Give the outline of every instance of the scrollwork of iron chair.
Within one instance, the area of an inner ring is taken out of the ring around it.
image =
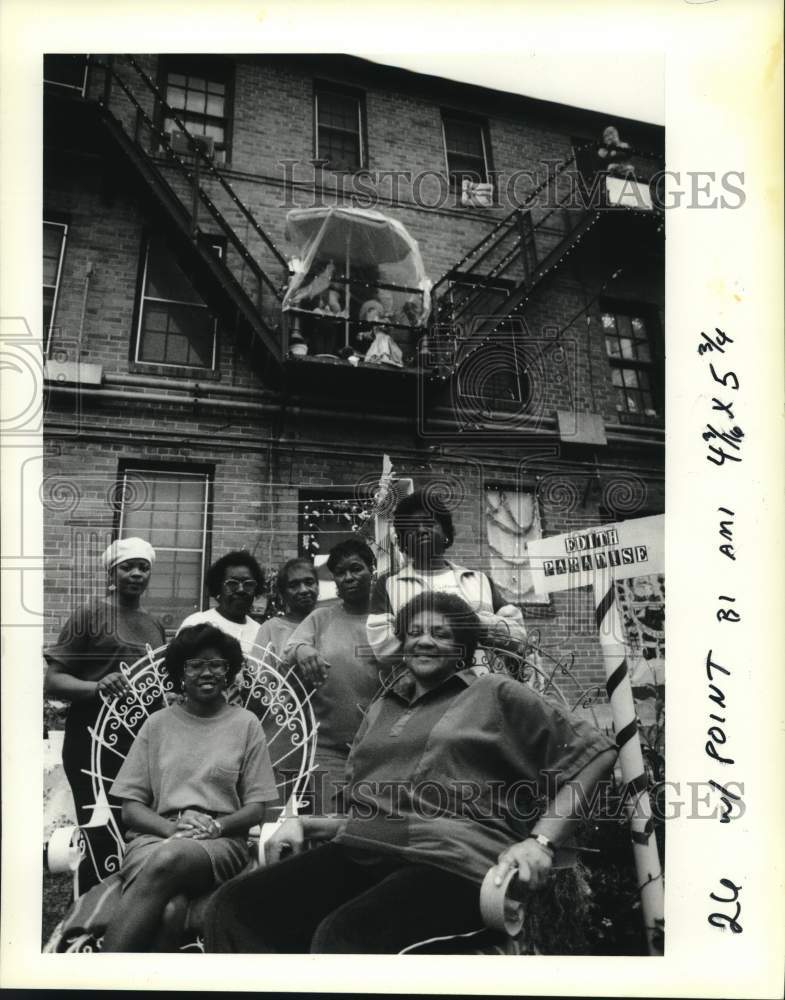
[[[74,903],[65,918],[58,924],[45,947],[44,952],[99,951],[104,928],[120,890],[119,870],[125,845],[117,805],[110,802],[109,789],[119,767],[146,718],[178,697],[162,664],[167,646],[151,649],[131,666],[121,665],[132,689],[126,698],[105,701],[91,733],[91,764],[89,773],[95,802],[89,821],[81,827],[69,826],[56,829],[46,847],[46,863],[51,874],[73,873]],[[241,705],[258,716],[265,732],[279,792],[280,816],[296,815],[305,802],[310,775],[314,769],[317,725],[310,703],[311,696],[292,669],[286,667],[269,652],[261,658],[246,655],[246,666],[228,689],[229,702]],[[186,927],[189,937],[182,950],[201,950],[201,925],[209,894],[190,903]],[[249,834],[254,864],[261,848],[258,827]],[[80,883],[97,883],[87,893],[80,892]]]

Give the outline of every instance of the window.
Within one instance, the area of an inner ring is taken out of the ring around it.
[[[77,91],[84,96],[87,77],[87,56],[81,55],[48,54],[43,56],[44,78],[44,83],[62,87]]]
[[[139,315],[135,361],[143,363],[197,367],[211,369],[215,367],[217,322],[190,280],[161,236],[150,236],[146,246],[143,268],[141,305]],[[211,245],[218,256],[222,256],[222,247],[217,243]]]
[[[372,518],[373,502],[371,498],[359,498],[355,497],[356,485],[342,488],[327,488],[316,491],[300,490],[298,500],[298,555],[312,559],[317,569],[320,587],[319,600],[323,601],[337,596],[331,573],[327,570],[326,563],[330,550],[337,544],[361,532],[360,537],[369,544],[373,543],[374,535]]]
[[[515,331],[500,329],[495,332],[490,343],[486,343],[484,338],[476,336],[467,341],[462,352],[458,357],[457,376],[458,392],[461,399],[473,409],[478,416],[496,411],[512,410],[519,414],[530,401],[531,389],[522,349]]]
[[[450,186],[451,190],[461,191],[462,181],[466,179],[478,183],[485,183],[489,182],[490,168],[489,143],[486,123],[480,120],[444,112],[442,118],[444,147]]]
[[[62,268],[68,226],[64,223],[44,221],[43,226],[43,320],[42,329],[44,341],[44,354],[48,356],[50,348]]]
[[[187,472],[180,469],[166,470],[153,470],[130,467],[123,468],[119,485],[120,517],[118,537],[141,537],[150,542],[156,551],[156,559],[147,593],[147,604],[168,630],[176,628],[185,616],[202,608],[203,584],[208,555],[206,551],[210,482],[207,472]]]
[[[655,355],[652,314],[650,310],[635,311],[633,306],[627,304],[620,306],[611,306],[600,314],[606,352],[610,364],[615,407],[621,422],[646,422],[659,416],[661,408],[661,398],[658,360]]]
[[[215,162],[224,164],[228,158],[229,124],[229,90],[231,67],[229,63],[223,60],[194,57],[167,57],[163,62],[163,76],[161,87],[166,102],[191,134],[208,136],[214,140]],[[164,111],[162,126],[168,133],[177,133],[180,129],[171,115]]]
[[[324,84],[318,84],[315,91],[315,158],[326,161],[327,166],[335,170],[357,171],[366,164],[364,129],[363,97],[359,93]]]
[[[486,539],[489,551],[489,572],[505,600],[511,603],[542,603],[548,601],[547,595],[535,594],[527,548],[528,542],[542,538],[541,522],[535,490],[527,491],[498,484],[487,484],[485,491],[485,505]]]

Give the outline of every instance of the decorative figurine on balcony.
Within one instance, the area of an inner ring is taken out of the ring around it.
[[[332,282],[329,287],[319,296],[316,306],[312,310],[315,314],[319,314],[329,316],[346,316],[343,306],[340,286]]]
[[[363,341],[373,339],[365,355],[365,362],[375,364],[386,364],[398,367],[403,367],[403,358],[401,349],[389,333],[380,325],[386,321],[383,304],[376,299],[369,299],[360,307],[359,320],[361,324],[368,323],[371,329],[361,329],[358,335],[358,340]]]
[[[621,141],[618,130],[613,126],[608,126],[603,130],[601,146],[597,149],[597,157],[602,161],[601,168],[605,170],[609,176],[621,178],[634,178],[635,168],[627,159],[631,148],[629,143]]]

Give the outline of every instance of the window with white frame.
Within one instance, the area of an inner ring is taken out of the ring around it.
[[[443,112],[442,117],[443,138],[450,189],[461,192],[463,179],[476,183],[488,183],[491,169],[487,123],[482,120],[449,112]]]
[[[162,56],[161,87],[166,103],[193,136],[205,136],[213,140],[215,162],[224,164],[228,157],[230,118],[230,98],[231,64],[227,61],[215,58],[187,56]],[[175,133],[180,131],[171,113],[164,111],[162,118],[162,127],[166,132]]]
[[[217,321],[170,249],[161,236],[155,235],[149,237],[146,244],[143,267],[141,299],[139,310],[135,360],[141,363],[214,369],[216,361]],[[222,256],[222,247],[218,242],[210,244],[217,256]]]
[[[366,156],[364,136],[364,101],[361,93],[341,88],[335,85],[317,83],[315,87],[315,158],[326,161],[326,166],[335,170],[357,171],[366,166]]]
[[[42,329],[46,356],[49,353],[56,310],[68,227],[65,222],[43,221],[43,318]]]
[[[210,480],[209,473],[186,471],[180,468],[150,470],[129,465],[120,471],[120,508],[119,537],[140,537],[150,542],[157,554],[145,602],[153,614],[160,618],[167,629],[175,629],[187,615],[202,608],[205,570],[208,559],[207,545]]]
[[[633,422],[656,418],[661,415],[659,371],[651,310],[638,309],[632,304],[610,304],[600,315],[605,344],[606,354],[610,364],[615,408],[622,422]]]

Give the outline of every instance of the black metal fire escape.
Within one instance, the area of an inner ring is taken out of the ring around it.
[[[261,347],[266,369],[278,369],[281,364],[280,308],[289,273],[287,261],[265,229],[213,163],[203,138],[191,133],[157,86],[133,56],[123,56],[122,61],[89,59],[94,89],[96,71],[104,74],[102,93],[97,98],[85,97],[85,103],[94,109],[103,132],[133,170],[183,244],[191,247],[199,274],[221,293],[225,304],[232,309],[239,329],[249,332],[251,348]],[[211,247],[209,237],[225,239],[226,250],[219,258]],[[229,214],[245,228],[242,238],[229,218]],[[164,131],[163,120],[174,122],[176,130]]]
[[[435,283],[433,290],[435,323],[448,327],[459,338],[481,332],[491,332],[505,319],[521,309],[546,275],[561,263],[602,216],[598,207],[576,207],[575,186],[568,184],[553,205],[533,220],[533,206],[538,196],[546,186],[555,193],[558,177],[575,163],[574,156],[560,164],[531,194],[524,206],[514,209]]]

